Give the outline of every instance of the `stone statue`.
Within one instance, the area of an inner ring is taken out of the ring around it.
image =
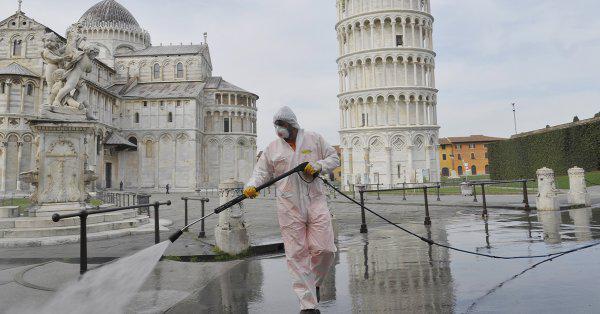
[[[87,112],[87,105],[82,94],[87,94],[85,87],[85,83],[82,78],[85,73],[91,72],[94,59],[98,56],[99,50],[96,46],[86,43],[86,39],[81,32],[82,24],[76,23],[71,26],[67,31],[67,43],[63,45],[58,37],[55,33],[48,33],[43,36],[44,49],[41,54],[43,59],[47,65],[46,69],[45,78],[48,85],[48,104],[44,106],[43,116],[62,119],[72,117],[80,121],[84,117],[90,120],[93,119]]]
[[[56,76],[55,71],[57,71],[65,58],[63,55],[64,53],[64,47],[61,47],[60,41],[58,37],[54,32],[50,32],[45,34],[42,39],[44,49],[41,53],[42,58],[45,62],[47,64],[45,74],[45,78],[48,85],[49,89],[53,90],[52,89],[56,80],[55,77]],[[52,103],[55,96],[48,102]]]

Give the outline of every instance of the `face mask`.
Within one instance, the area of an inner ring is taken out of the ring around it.
[[[276,126],[276,130],[277,136],[278,136],[283,139],[288,139],[290,135],[290,134],[289,130],[281,126]]]

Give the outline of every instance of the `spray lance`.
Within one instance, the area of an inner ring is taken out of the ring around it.
[[[175,242],[183,233],[186,230],[191,226],[215,214],[217,214],[241,202],[247,198],[247,197],[243,194],[225,203],[214,209],[212,213],[206,215],[196,220],[185,226],[181,229],[172,234],[169,238],[170,242]],[[291,175],[295,173],[303,171],[308,164],[308,161],[300,164],[294,168],[284,173],[279,176],[272,179],[256,188],[257,192],[262,190]]]

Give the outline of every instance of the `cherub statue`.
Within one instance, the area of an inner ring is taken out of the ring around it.
[[[62,45],[57,35],[53,32],[49,32],[44,35],[42,39],[44,49],[41,53],[42,58],[47,65],[45,71],[45,78],[49,88],[51,89],[54,85],[55,82],[54,77],[54,72],[61,67],[64,60],[65,60],[64,53],[64,47],[61,47]]]

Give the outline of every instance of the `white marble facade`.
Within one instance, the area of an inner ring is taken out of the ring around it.
[[[385,188],[407,182],[439,181],[439,163],[437,151],[438,140],[437,109],[437,90],[435,86],[435,54],[433,50],[432,31],[433,17],[430,13],[430,0],[337,0],[338,21],[336,27],[338,42],[339,104],[341,129],[340,133],[343,158],[342,171],[342,187],[347,188],[353,184],[382,184]]]
[[[175,190],[188,191],[203,187],[217,187],[220,181],[231,178],[241,181],[248,179],[256,157],[256,103],[258,96],[212,75],[212,63],[205,35],[202,44],[151,45],[149,33],[141,28],[131,13],[115,0],[103,0],[92,7],[78,20],[87,42],[100,48],[100,53],[90,73],[85,76],[86,103],[94,119],[94,134],[86,144],[87,169],[94,170],[99,177],[91,189],[118,188],[121,181],[126,189],[163,190],[167,183]],[[46,65],[41,58],[44,33],[53,31],[33,19],[20,10],[0,22],[0,193],[28,193],[33,187],[19,180],[19,173],[31,170],[34,163],[35,137],[26,121],[39,117],[41,106],[47,103],[48,88],[44,78]]]

